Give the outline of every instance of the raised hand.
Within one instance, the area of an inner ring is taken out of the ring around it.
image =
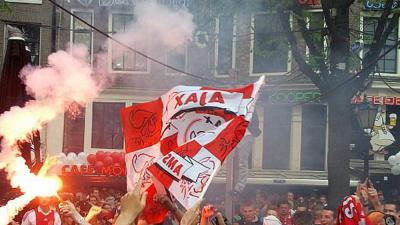
[[[137,183],[133,191],[126,194],[121,198],[121,210],[120,214],[117,219],[115,225],[128,225],[134,222],[134,221],[144,208],[146,204],[147,195],[147,191],[140,195],[140,192],[142,184],[142,176],[140,176],[140,178]]]
[[[197,225],[200,219],[200,206],[202,201],[200,200],[191,208],[190,208],[184,213],[180,222],[180,225]]]
[[[91,220],[99,214],[101,213],[102,208],[98,206],[92,205],[92,206],[89,211],[86,217],[85,218],[86,221],[90,221]]]
[[[90,225],[90,224],[86,222],[84,218],[80,215],[74,205],[69,201],[65,201],[59,204],[60,211],[63,215],[70,216],[77,224],[84,225]]]
[[[367,190],[368,198],[369,202],[373,205],[374,209],[379,211],[383,211],[383,208],[380,202],[377,190],[374,187],[372,181],[368,179],[368,186]]]

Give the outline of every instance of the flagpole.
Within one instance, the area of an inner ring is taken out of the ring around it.
[[[226,163],[226,169],[227,173],[226,176],[225,195],[225,215],[231,222],[233,218],[234,209],[232,196],[234,185],[234,158],[235,152],[234,152],[227,158]]]

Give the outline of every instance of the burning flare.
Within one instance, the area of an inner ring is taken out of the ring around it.
[[[47,171],[57,162],[56,158],[48,158],[37,175],[31,173],[24,160],[21,156],[16,142],[24,140],[30,135],[33,130],[41,130],[45,124],[55,118],[57,114],[63,113],[67,109],[69,109],[71,104],[78,104],[82,106],[96,97],[99,92],[100,88],[97,81],[93,79],[91,66],[87,61],[88,52],[86,48],[81,46],[74,46],[70,49],[71,55],[65,51],[59,51],[50,55],[48,59],[49,66],[44,68],[30,66],[23,68],[20,75],[27,86],[27,91],[37,99],[26,103],[25,107],[13,107],[8,111],[0,115],[0,137],[4,137],[1,141],[0,162],[0,169],[5,169],[7,176],[11,183],[11,187],[18,188],[25,194],[15,199],[10,201],[4,206],[0,208],[0,225],[7,224],[11,221],[14,216],[34,198],[40,196],[57,196],[57,191],[61,188],[62,184],[61,180],[56,176],[49,176]]]
[[[56,157],[51,157],[47,158],[43,166],[36,177],[33,173],[25,173],[26,170],[29,170],[25,164],[24,158],[19,157],[15,157],[15,174],[10,175],[14,177],[14,181],[20,184],[21,189],[25,194],[15,199],[11,200],[4,206],[0,207],[0,225],[5,225],[9,224],[16,215],[33,199],[38,196],[42,197],[51,196],[58,196],[57,192],[62,186],[62,182],[60,178],[56,176],[48,176],[47,173],[51,167],[55,164],[57,160]]]

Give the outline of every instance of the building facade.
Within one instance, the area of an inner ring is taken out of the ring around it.
[[[63,47],[69,42],[83,44],[88,47],[91,63],[95,65],[99,53],[107,57],[105,72],[113,75],[114,81],[112,85],[103,91],[97,99],[87,105],[79,116],[73,116],[66,113],[48,124],[43,136],[45,152],[51,155],[73,152],[93,153],[99,150],[110,151],[123,151],[124,144],[119,115],[119,110],[124,107],[156,98],[177,84],[192,85],[208,85],[225,87],[253,81],[262,75],[267,75],[267,86],[261,97],[256,109],[259,116],[261,135],[255,139],[250,160],[249,183],[254,184],[327,186],[328,117],[328,109],[326,104],[316,101],[306,102],[317,98],[320,94],[317,88],[303,75],[299,72],[276,13],[261,9],[245,10],[230,14],[222,14],[211,12],[203,17],[209,18],[206,23],[198,24],[193,39],[182,53],[163,52],[166,64],[205,78],[214,79],[227,84],[216,84],[206,80],[198,79],[178,73],[128,50],[121,57],[113,57],[113,49],[117,48],[114,43],[76,19],[62,11],[57,11],[57,26],[62,27],[57,32],[58,47]],[[137,1],[123,0],[72,0],[59,3],[90,24],[111,35],[126,29],[135,18],[133,10]],[[398,79],[400,75],[397,49],[381,59],[372,85],[365,93],[374,104],[379,104],[389,113],[398,112],[400,94],[391,90],[398,88]],[[363,48],[355,53],[361,57],[368,48],[368,38],[373,34],[376,18],[382,7],[366,1],[364,5],[355,5],[351,20],[352,26],[352,43],[362,43]],[[319,1],[300,1],[310,15],[308,27],[323,30],[324,26]],[[354,131],[354,145],[349,146],[349,154],[353,157],[351,167],[355,170],[362,170],[362,153],[365,149],[365,142],[360,141],[359,134],[355,126]],[[371,157],[370,172],[382,177],[382,182],[389,177],[390,167],[385,160],[386,155]],[[176,1],[158,1],[172,8],[188,7],[193,13],[197,6],[194,1],[188,0]],[[386,43],[385,48],[390,48],[398,38],[399,34],[397,29]],[[225,172],[223,169],[214,181],[225,182]],[[395,136],[400,136],[400,127],[394,127],[392,131]],[[388,154],[395,154],[398,150],[393,146]],[[351,184],[355,185],[358,179],[353,175]],[[320,41],[321,46],[327,45],[323,36]],[[307,47],[302,47],[306,56],[308,52]]]
[[[35,0],[6,0],[5,2],[6,8],[0,14],[0,61],[2,64],[6,49],[8,37],[7,24],[16,27],[22,30],[25,36],[27,46],[31,53],[32,63],[35,65],[45,65],[47,60],[47,56],[51,53],[52,47],[56,42],[56,40],[52,40],[51,32],[52,32],[52,15],[53,6],[49,1]]]

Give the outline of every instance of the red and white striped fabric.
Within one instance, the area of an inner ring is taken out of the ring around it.
[[[156,212],[160,214],[165,213],[151,203],[153,191],[162,191],[162,185],[185,207],[189,208],[203,196],[212,179],[228,155],[242,139],[252,115],[259,90],[264,81],[264,76],[255,83],[237,89],[220,89],[204,87],[178,86],[172,89],[168,93],[153,101],[134,105],[123,109],[121,113],[125,143],[127,174],[127,182],[128,190],[132,190],[140,175],[144,176],[142,189],[149,191],[148,205],[145,210],[144,214],[149,223],[160,223],[145,215]]]

